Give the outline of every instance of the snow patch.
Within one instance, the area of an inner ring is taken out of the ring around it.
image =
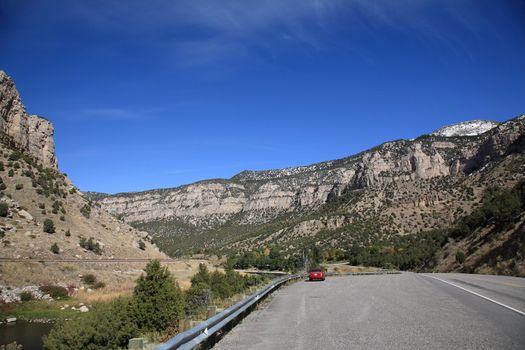
[[[473,120],[447,126],[439,129],[432,133],[432,135],[437,136],[449,137],[458,136],[474,136],[482,134],[490,130],[499,125],[499,123],[494,122],[490,121],[480,120]]]

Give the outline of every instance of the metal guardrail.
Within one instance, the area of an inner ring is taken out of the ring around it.
[[[173,349],[187,350],[192,349],[202,343],[215,334],[248,309],[257,303],[267,295],[286,282],[299,278],[305,278],[304,274],[292,275],[283,277],[277,280],[234,305],[230,307],[190,329],[177,335],[159,346],[154,350],[175,350]]]

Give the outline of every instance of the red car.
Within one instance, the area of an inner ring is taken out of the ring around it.
[[[319,280],[324,281],[325,279],[325,272],[321,269],[313,269],[309,271],[309,281]]]

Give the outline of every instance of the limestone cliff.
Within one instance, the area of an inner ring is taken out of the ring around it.
[[[57,161],[55,153],[54,137],[54,129],[52,123],[41,117],[34,115],[28,115],[13,81],[4,71],[0,71],[0,132],[1,136],[38,160],[46,167],[57,168]]]
[[[472,197],[466,198],[461,192],[478,193],[476,187],[467,190],[466,186],[476,186],[471,175],[514,154],[522,154],[525,149],[525,115],[500,124],[494,123],[484,132],[466,136],[425,135],[413,140],[401,140],[385,143],[372,149],[350,157],[301,167],[263,171],[244,171],[227,180],[210,180],[171,189],[165,189],[100,197],[102,206],[115,215],[159,237],[170,237],[170,244],[183,246],[185,242],[177,241],[176,237],[203,234],[201,245],[207,245],[214,240],[204,234],[212,232],[217,235],[215,245],[220,245],[221,235],[228,231],[232,240],[247,230],[253,232],[254,228],[269,227],[279,221],[278,229],[269,228],[267,233],[273,237],[285,235],[279,239],[284,243],[299,231],[303,237],[310,227],[311,236],[322,230],[336,230],[356,220],[391,215],[412,207],[422,212],[426,217],[416,219],[384,218],[391,232],[405,234],[432,226],[443,225],[451,220],[459,209],[468,210]],[[359,193],[366,194],[344,213],[345,218],[336,221],[335,225],[329,224],[331,219],[316,213],[329,203]],[[280,220],[284,217],[295,218],[285,224]],[[280,226],[292,225],[279,232]],[[316,215],[314,222],[310,217],[300,217]]]

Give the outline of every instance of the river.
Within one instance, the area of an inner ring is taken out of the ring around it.
[[[16,323],[10,324],[4,324],[0,325],[0,345],[8,344],[16,341],[18,344],[23,345],[23,350],[44,350],[42,339],[43,336],[48,334],[53,326],[51,323],[33,323],[22,321],[17,321]]]

